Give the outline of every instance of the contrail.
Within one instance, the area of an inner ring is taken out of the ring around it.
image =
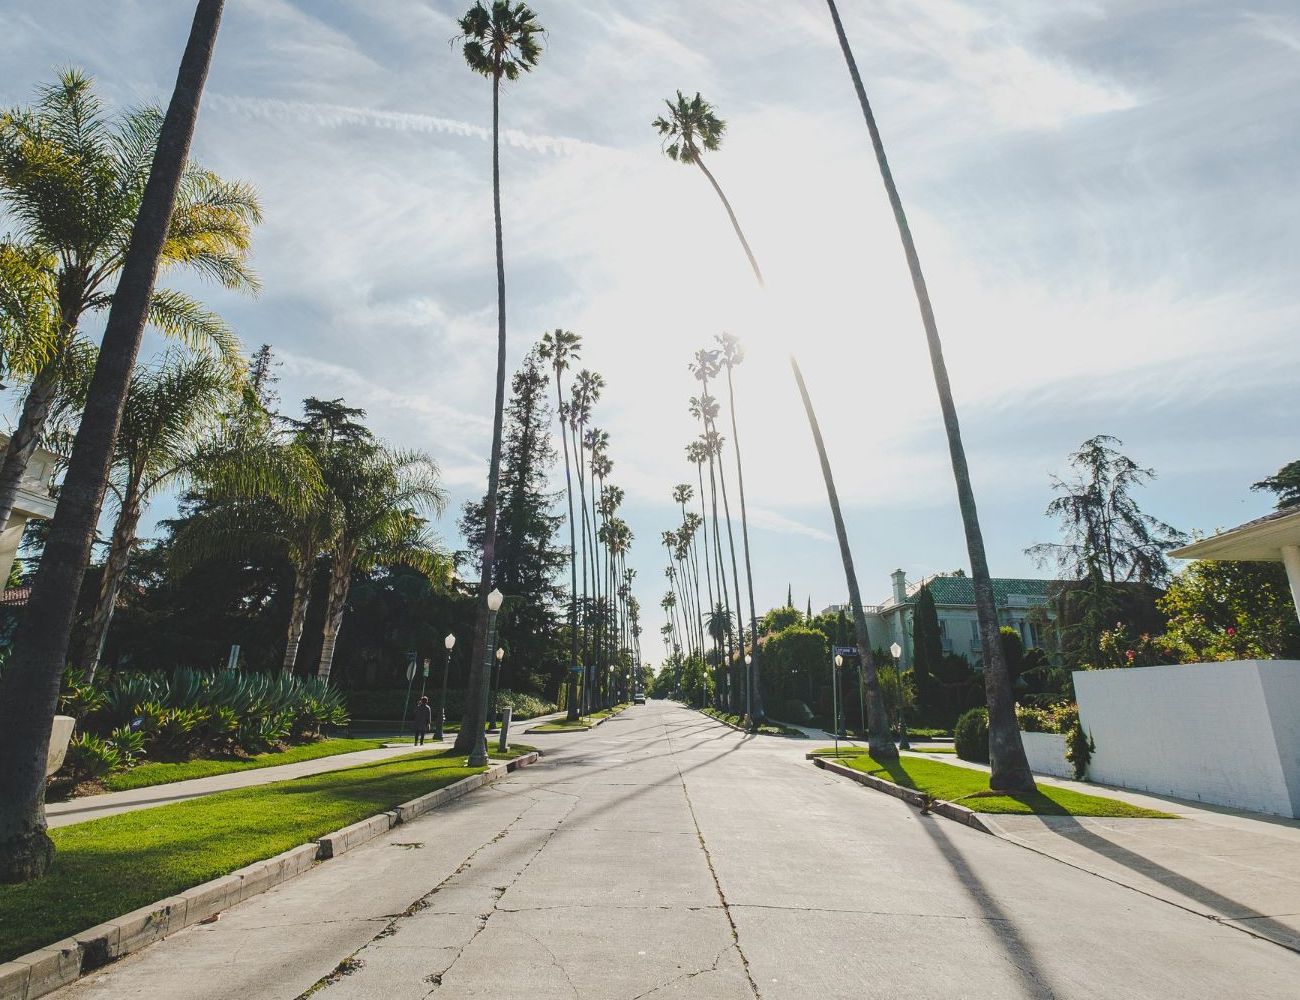
[[[267,120],[294,120],[326,127],[356,125],[405,132],[439,133],[488,140],[491,136],[490,129],[468,122],[419,113],[376,110],[342,105],[263,98],[236,97],[214,94],[208,99],[211,104],[246,117]],[[593,144],[573,138],[535,135],[512,129],[506,129],[501,132],[503,142],[510,146],[544,154],[566,156],[601,148]]]

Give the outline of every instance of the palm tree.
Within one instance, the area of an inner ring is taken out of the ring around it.
[[[97,598],[80,660],[85,683],[91,683],[100,660],[118,595],[130,561],[140,517],[155,493],[194,474],[204,465],[221,461],[216,451],[217,422],[234,389],[228,370],[206,355],[187,356],[171,353],[155,368],[136,368],[125,405],[108,487],[117,510]]]
[[[696,466],[699,489],[701,529],[703,539],[706,593],[708,600],[707,606],[711,611],[715,604],[712,582],[712,570],[713,558],[709,543],[708,524],[708,513],[705,503],[705,495],[703,475],[703,466],[709,459],[710,452],[701,439],[686,445],[687,460]],[[703,628],[703,615],[701,610],[698,616]]]
[[[760,287],[764,287],[764,280],[758,264],[731,206],[720,186],[704,162],[703,151],[715,152],[719,149],[727,124],[717,116],[712,107],[699,93],[688,100],[679,89],[675,100],[664,100],[669,112],[667,119],[661,116],[653,121],[652,125],[664,139],[663,149],[670,159],[680,163],[697,165],[709,181],[722,203],[744,250]]]
[[[23,476],[68,378],[70,360],[89,343],[79,327],[85,315],[108,308],[113,298],[113,284],[121,272],[163,121],[156,107],[133,111],[111,122],[94,93],[92,80],[75,69],[64,71],[55,85],[44,88],[34,106],[0,115],[0,197],[30,253],[8,258],[8,277],[23,279],[40,305],[21,337],[25,363],[9,366],[27,385],[22,410],[0,466],[0,528],[8,521]],[[255,192],[248,185],[228,182],[191,163],[184,168],[166,238],[162,245],[160,268],[184,266],[231,289],[256,291],[258,281],[246,267],[251,228],[262,217]],[[238,342],[222,320],[181,291],[153,289],[148,303],[148,322],[193,347],[210,345],[234,365],[239,359]]]
[[[968,550],[984,663],[983,673],[989,714],[990,788],[1017,794],[1035,788],[1015,716],[1013,691],[999,636],[999,620],[967,461],[935,318],[913,238],[867,95],[834,0],[826,0],[836,32],[862,110],[882,178],[893,212],[914,286],[923,323],[947,438]]]
[[[880,686],[846,531],[829,462],[817,419],[800,370],[792,355],[791,363],[817,448],[842,558],[853,616],[856,639],[863,670],[868,723],[868,742],[870,754],[878,759],[897,759],[898,751],[890,736],[887,712]]]
[[[445,582],[450,576],[450,562],[425,533],[421,511],[443,512],[447,498],[440,485],[438,468],[431,458],[420,453],[379,448],[337,448],[327,454],[323,467],[323,479],[334,517],[335,530],[329,544],[330,570],[318,676],[323,680],[330,678],[338,634],[344,615],[353,571],[366,572],[380,565],[397,564],[415,568],[436,582]]]
[[[499,113],[502,80],[513,81],[534,68],[541,54],[540,38],[544,30],[527,4],[495,0],[489,9],[479,0],[458,21],[463,40],[462,52],[469,69],[491,79],[493,129],[492,158],[498,321],[496,387],[488,487],[484,507],[484,537],[476,621],[463,724],[455,744],[457,751],[468,751],[475,745],[486,721],[488,707],[483,694],[483,673],[486,669],[488,612],[486,600],[492,588],[491,568],[495,563],[497,495],[500,471],[506,379],[506,338],[505,277],[500,196]]]
[[[48,746],[74,613],[90,551],[132,370],[150,308],[157,271],[164,254],[172,212],[180,188],[223,7],[222,0],[199,0],[174,90],[161,130],[103,335],[98,362],[41,563],[0,684],[0,806],[0,882],[21,882],[42,876],[52,862],[54,847],[46,832],[43,797]]]
[[[570,544],[571,589],[570,594],[570,668],[578,663],[578,624],[577,555],[572,476],[568,434],[565,427],[568,411],[562,388],[562,374],[572,362],[580,358],[581,338],[574,333],[557,328],[553,333],[544,333],[539,349],[539,358],[550,361],[555,374],[557,405],[564,456]],[[579,719],[580,711],[577,702],[577,675],[571,668],[568,674],[568,720],[573,721]]]
[[[762,701],[757,618],[753,587],[752,566],[748,536],[746,501],[734,395],[733,369],[744,361],[744,351],[737,337],[725,333],[719,336],[721,362],[726,371],[733,444],[737,470],[742,526],[742,541],[750,615],[750,626],[752,663],[745,668],[749,697],[750,724],[755,725],[763,721],[766,716]]]

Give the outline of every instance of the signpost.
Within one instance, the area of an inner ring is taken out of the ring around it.
[[[406,672],[406,676],[408,680],[408,689],[404,707],[401,730],[399,735],[404,733],[409,711],[409,703],[413,682],[417,669],[418,655],[416,651],[409,651],[407,655],[408,657],[408,667]]]

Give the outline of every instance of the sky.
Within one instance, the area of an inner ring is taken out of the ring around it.
[[[1190,533],[1234,526],[1271,507],[1250,485],[1297,457],[1300,240],[1300,14],[1292,3],[842,0],[840,7],[914,232],[943,339],[993,575],[1045,575],[1023,551],[1058,534],[1043,513],[1070,451],[1103,432],[1159,477],[1138,496],[1145,510]],[[537,0],[547,39],[538,67],[502,93],[502,188],[511,370],[545,330],[563,327],[583,336],[583,361],[608,383],[593,420],[610,434],[615,481],[624,488],[649,659],[656,659],[665,556],[658,537],[680,520],[670,490],[693,475],[683,448],[699,432],[687,409],[690,356],[725,330],[740,337],[748,353],[735,384],[759,614],[787,598],[818,608],[847,599],[841,564],[815,452],[788,363],[796,355],[814,398],[834,470],[865,602],[883,600],[896,567],[912,580],[969,565],[916,301],[864,125],[824,4],[816,0],[749,0],[730,3]],[[436,458],[454,502],[438,528],[455,549],[459,505],[485,489],[491,429],[496,327],[491,190],[491,83],[467,70],[453,41],[462,4],[431,0],[228,0],[194,144],[194,160],[259,188],[266,218],[255,234],[253,263],[265,288],[253,299],[173,275],[163,281],[204,296],[250,347],[274,346],[286,412],[308,394],[363,407],[378,435]],[[84,67],[114,108],[167,101],[193,8],[144,0],[0,0],[0,105],[22,104],[63,65]],[[724,143],[708,162],[735,208],[768,281],[760,293],[719,202],[699,170],[667,160],[649,123],[676,89],[702,93],[728,123]],[[163,497],[150,513],[165,518],[175,503]]]

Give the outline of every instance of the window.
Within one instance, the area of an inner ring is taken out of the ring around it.
[[[979,624],[977,620],[970,622],[971,643],[972,647],[978,647],[980,643],[980,639]]]

